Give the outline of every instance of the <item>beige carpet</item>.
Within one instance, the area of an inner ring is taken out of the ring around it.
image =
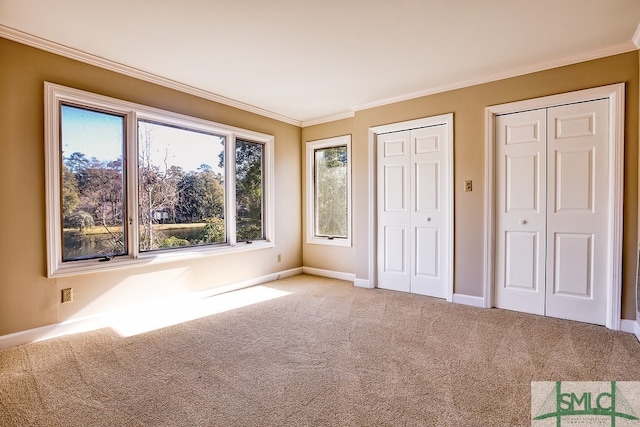
[[[640,380],[640,345],[633,335],[584,324],[492,309],[476,309],[425,297],[387,291],[358,289],[343,281],[301,275],[265,285],[291,293],[286,296],[136,336],[122,337],[109,328],[0,351],[0,426],[450,426],[530,426],[530,381],[535,380]]]

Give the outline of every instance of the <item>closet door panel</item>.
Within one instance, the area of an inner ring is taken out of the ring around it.
[[[546,182],[546,111],[542,109],[496,117],[495,125],[496,169],[496,224],[495,303],[496,307],[537,314],[544,314],[545,301],[546,198],[545,194]]]
[[[604,325],[606,316],[607,267],[609,240],[608,226],[610,213],[609,176],[609,102],[604,100],[599,100],[548,108],[548,161],[547,268],[546,311],[548,316],[563,318]]]
[[[448,174],[447,125],[441,124],[412,130],[410,134],[412,155],[410,160],[412,173],[411,180],[412,195],[411,202],[411,247],[413,256],[411,270],[411,292],[445,299],[447,290],[447,257],[442,255],[449,251],[449,223],[447,178]]]
[[[411,252],[410,245],[411,241],[410,234],[410,166],[411,150],[410,131],[379,135],[377,142],[378,159],[377,166],[378,185],[377,189],[378,211],[378,287],[386,289],[409,292],[411,276],[410,270],[411,266],[409,257]]]

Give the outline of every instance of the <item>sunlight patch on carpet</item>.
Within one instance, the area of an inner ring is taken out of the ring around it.
[[[290,293],[264,286],[254,286],[248,288],[204,298],[185,300],[165,300],[158,302],[154,302],[119,311],[118,315],[109,326],[123,337],[128,337],[220,313],[275,299],[289,294]]]

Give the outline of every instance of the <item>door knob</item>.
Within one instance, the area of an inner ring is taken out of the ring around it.
[[[428,216],[426,219],[427,222],[430,222],[431,220],[430,216],[429,218]]]
[[[523,225],[526,224],[527,224],[527,220],[523,219],[522,219],[518,222]]]

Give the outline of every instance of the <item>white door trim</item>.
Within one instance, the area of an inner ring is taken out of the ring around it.
[[[446,301],[453,302],[453,259],[454,247],[453,176],[453,159],[454,155],[453,148],[453,113],[446,114],[385,125],[370,127],[368,132],[369,156],[369,222],[370,226],[369,233],[369,273],[370,287],[377,287],[377,195],[377,183],[376,164],[377,154],[376,150],[377,134],[407,130],[429,126],[433,126],[447,124],[448,136],[447,140],[448,148],[448,173],[447,180],[448,207],[449,234],[446,238],[450,241],[448,253],[444,255],[448,261]]]
[[[611,140],[613,144],[609,162],[610,178],[609,182],[610,212],[608,230],[610,237],[608,244],[610,257],[607,278],[607,310],[605,327],[620,331],[621,319],[622,272],[623,207],[624,153],[624,118],[625,84],[621,83],[601,87],[488,107],[485,110],[485,195],[484,276],[483,280],[484,306],[489,308],[494,306],[494,294],[495,232],[496,213],[495,208],[495,178],[494,121],[496,115],[599,99],[609,99],[609,104]]]

